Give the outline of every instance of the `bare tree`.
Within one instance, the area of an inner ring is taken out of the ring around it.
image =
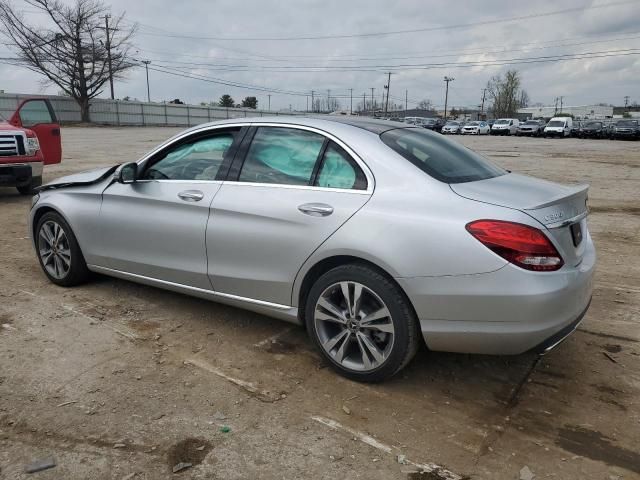
[[[27,23],[22,12],[13,7],[8,0],[0,0],[0,23],[11,47],[16,50],[20,63],[29,69],[46,77],[45,82],[56,84],[65,94],[74,98],[80,107],[82,122],[90,121],[89,114],[90,100],[101,94],[104,86],[109,80],[109,63],[113,78],[121,78],[126,71],[136,65],[130,57],[130,42],[136,30],[135,25],[127,28],[124,24],[124,14],[113,18],[108,32],[104,23],[108,10],[100,0],[75,0],[75,4],[68,5],[59,0],[24,0],[27,4],[43,12],[51,23],[51,27],[45,28]]]
[[[429,99],[422,99],[417,105],[417,109],[420,110],[431,110],[433,109],[433,105],[431,100]]]
[[[492,106],[490,109],[495,117],[504,117],[513,116],[522,105],[522,103],[528,103],[529,100],[528,95],[525,91],[520,89],[521,81],[519,74],[517,70],[508,70],[505,74],[504,78],[499,75],[491,78],[487,85],[487,91],[489,98],[492,102]]]

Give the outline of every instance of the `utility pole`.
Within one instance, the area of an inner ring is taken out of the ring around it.
[[[631,97],[627,95],[627,96],[624,97],[625,102],[624,105],[625,110],[628,109],[628,103],[630,98]]]
[[[562,114],[563,110],[563,96],[560,96],[560,111]]]
[[[350,93],[350,115],[354,114],[353,113],[353,88],[351,88],[349,89]]]
[[[270,112],[271,95],[271,94],[266,95],[268,96],[268,111]]]
[[[447,118],[447,114],[448,94],[449,82],[454,81],[455,79],[451,77],[446,76],[445,75],[444,80],[446,83],[445,103],[444,114],[444,119],[446,122]]]
[[[557,114],[558,108],[558,102],[559,98],[557,96],[555,99],[554,116]]]
[[[330,89],[327,89],[327,111],[329,112],[331,111],[330,102]]]
[[[371,111],[372,118],[375,114],[374,101],[374,92],[375,88],[373,87],[371,87],[371,107],[372,113]]]
[[[110,91],[112,101],[114,98],[114,92],[113,77],[112,68],[111,47],[109,21],[110,15],[105,15],[105,23],[106,41],[105,45],[107,52],[108,65],[109,73]]]
[[[148,66],[151,62],[149,60],[145,60],[141,62],[145,64],[146,73],[147,91],[148,102],[150,103],[151,102],[150,97],[149,76],[149,73]]]
[[[385,111],[385,117],[387,116],[388,108],[389,97],[390,87],[390,82],[391,72],[388,72],[388,80],[387,85],[384,86],[387,92],[386,94]]]
[[[309,96],[307,95],[305,96],[306,100],[306,113],[310,112],[309,111]]]
[[[405,116],[407,115],[408,105],[408,90],[409,89],[405,90]]]
[[[311,108],[312,112],[315,112],[314,95],[315,91],[313,90],[311,90]]]
[[[366,113],[366,92],[363,92],[363,103],[362,112],[363,114]]]
[[[485,88],[484,87],[483,91],[481,107],[481,116],[484,117],[484,106],[486,95],[486,93],[487,89]]]

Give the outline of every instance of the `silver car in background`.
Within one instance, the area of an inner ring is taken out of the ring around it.
[[[518,354],[532,349],[542,353],[572,333],[586,312],[591,298],[596,253],[587,227],[587,186],[567,186],[508,172],[470,150],[426,129],[387,122],[344,117],[328,118],[277,117],[229,120],[201,125],[178,134],[136,162],[65,177],[44,186],[34,200],[29,222],[37,257],[47,277],[56,285],[73,286],[86,281],[91,271],[230,304],[306,326],[311,339],[332,367],[347,377],[362,381],[380,381],[398,372],[413,358],[423,338],[430,350],[492,354]]]

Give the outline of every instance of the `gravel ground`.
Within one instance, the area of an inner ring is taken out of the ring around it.
[[[28,240],[26,220],[31,201],[10,189],[0,189],[0,266],[0,479],[150,479],[343,478],[388,479],[443,478],[415,474],[420,465],[441,466],[456,475],[476,479],[515,479],[527,477],[526,465],[538,479],[640,479],[640,157],[637,142],[598,140],[455,137],[509,169],[560,182],[590,182],[590,227],[599,255],[595,297],[584,322],[572,337],[539,361],[533,356],[497,357],[421,352],[401,376],[379,386],[353,383],[332,373],[311,348],[303,330],[256,314],[103,276],[82,287],[64,290],[49,283],[42,274]],[[45,170],[45,181],[76,171],[133,160],[178,130],[169,128],[64,128],[64,163]],[[34,474],[24,473],[31,461],[53,458],[56,467]],[[180,473],[171,470],[182,461],[193,465]]]

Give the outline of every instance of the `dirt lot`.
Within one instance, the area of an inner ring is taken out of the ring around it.
[[[311,348],[303,330],[256,314],[102,276],[82,288],[61,289],[45,281],[27,238],[26,218],[31,201],[10,189],[0,189],[0,395],[0,479],[145,479],[348,478],[385,479],[447,478],[413,473],[422,465],[441,466],[456,475],[476,479],[527,479],[526,465],[538,479],[640,479],[640,161],[637,142],[562,139],[458,138],[507,168],[561,182],[590,182],[590,228],[600,255],[594,300],[585,321],[571,338],[538,362],[532,355],[505,358],[421,352],[403,375],[382,385],[362,385],[345,380],[330,371]],[[89,168],[133,160],[177,130],[165,128],[65,128],[63,164],[47,169],[45,180]],[[24,471],[33,460],[54,457],[57,467],[31,475]],[[182,461],[194,466],[174,475],[170,469]]]

